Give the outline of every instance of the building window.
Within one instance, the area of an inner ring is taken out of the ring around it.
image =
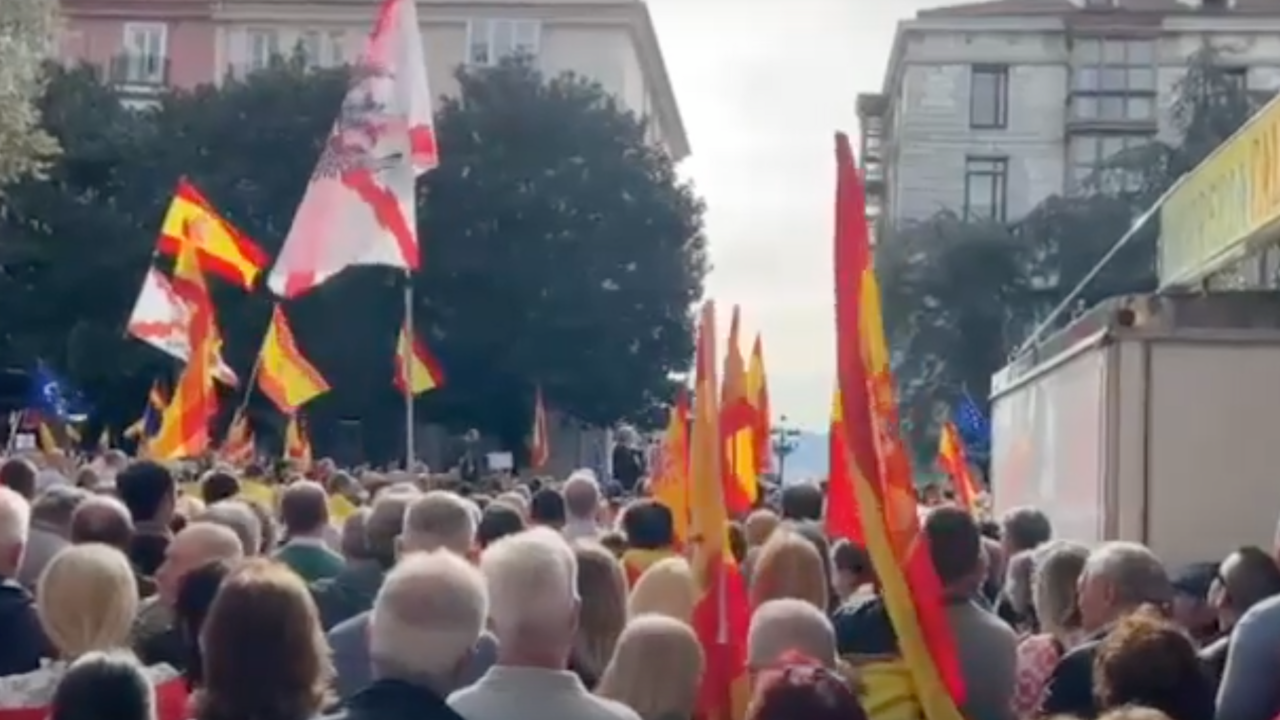
[[[1009,74],[1007,66],[974,66],[971,71],[970,104],[970,126],[976,129],[1002,129],[1008,126],[1008,86]]]
[[[345,45],[345,33],[340,30],[335,30],[328,33],[326,39],[326,64],[331,67],[339,67],[345,65],[347,61]]]
[[[1133,192],[1141,189],[1142,174],[1120,167],[1107,167],[1108,164],[1116,162],[1117,156],[1126,151],[1145,146],[1151,142],[1152,136],[1148,134],[1077,134],[1069,139],[1069,161],[1072,192],[1083,193],[1098,191],[1109,193]]]
[[[1154,40],[1140,39],[1118,39],[1084,38],[1076,41],[1073,46],[1072,105],[1073,118],[1080,121],[1107,122],[1134,122],[1148,123],[1156,121],[1156,46]]]
[[[480,19],[468,22],[468,51],[467,62],[473,65],[488,66],[495,65],[505,58],[524,55],[536,57],[539,51],[541,26],[539,22],[533,20]]]
[[[250,72],[261,70],[270,66],[273,60],[280,56],[279,37],[277,31],[269,29],[248,30],[248,57],[247,65]]]
[[[312,68],[320,67],[323,61],[321,34],[316,31],[305,31],[300,35],[296,50],[306,67]]]
[[[1239,93],[1247,93],[1249,89],[1248,74],[1248,67],[1226,67],[1221,69],[1224,81]]]
[[[126,23],[124,29],[122,66],[116,72],[117,78],[123,82],[134,84],[164,84],[167,61],[167,25],[163,23]]]
[[[964,220],[1003,222],[1007,220],[1008,158],[971,157],[966,159],[965,171]]]

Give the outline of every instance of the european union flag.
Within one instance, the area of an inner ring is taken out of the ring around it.
[[[991,429],[989,420],[969,393],[964,391],[954,413],[954,422],[967,448],[971,448],[984,453],[990,448]]]

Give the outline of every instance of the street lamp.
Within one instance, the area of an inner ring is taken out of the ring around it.
[[[788,419],[786,415],[781,415],[778,422],[771,430],[771,448],[778,461],[778,470],[777,474],[779,483],[783,481],[785,474],[785,468],[786,458],[798,449],[798,439],[801,434],[799,430],[788,425]]]

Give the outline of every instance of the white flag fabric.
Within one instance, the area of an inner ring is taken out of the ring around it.
[[[421,34],[414,0],[384,0],[364,53],[352,71],[352,82],[267,283],[276,295],[291,299],[317,286],[351,265],[382,265],[416,271],[419,264],[414,188],[416,178],[439,164]]]
[[[189,328],[193,310],[184,299],[176,292],[171,283],[158,269],[150,267],[144,279],[143,284],[128,321],[127,330],[130,335],[185,363],[190,359]],[[226,385],[233,387],[238,386],[238,378],[232,369],[219,356],[214,376]]]

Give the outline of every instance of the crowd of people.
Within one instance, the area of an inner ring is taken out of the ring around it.
[[[643,496],[612,498],[588,471],[565,479],[487,483],[399,472],[352,475],[319,463],[315,472],[280,483],[273,508],[243,496],[240,485],[259,470],[215,467],[201,473],[116,454],[71,474],[24,456],[0,463],[0,720],[431,720],[699,720],[699,687],[706,662],[692,623],[699,594],[693,569],[678,548],[670,509]],[[963,716],[968,720],[1274,720],[1280,711],[1280,567],[1268,550],[1244,546],[1217,563],[1170,570],[1143,545],[1116,541],[1091,547],[1056,538],[1044,513],[1026,507],[989,522],[942,500],[923,510],[922,525],[935,571],[942,584],[964,684]],[[866,549],[823,534],[823,488],[802,482],[730,525],[730,544],[746,579],[752,614],[745,643],[751,690],[748,720],[904,720],[922,717],[920,707],[874,661],[898,654],[897,639]],[[336,527],[328,500],[336,486],[360,496],[360,508]]]

